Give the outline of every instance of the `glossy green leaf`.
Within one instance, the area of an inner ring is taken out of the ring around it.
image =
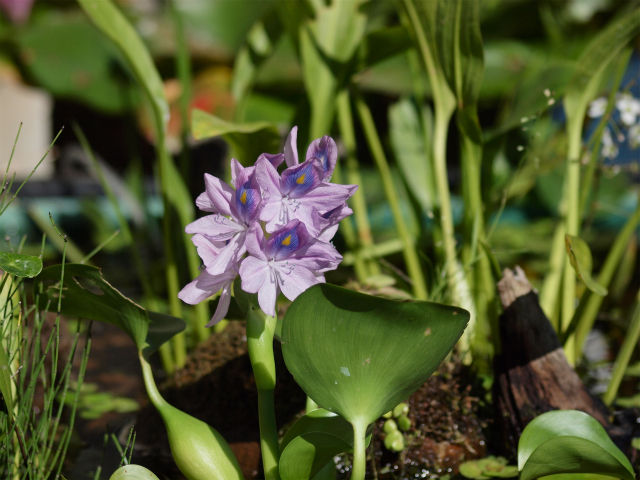
[[[3,270],[11,275],[19,277],[33,278],[39,274],[42,269],[42,261],[40,257],[15,253],[5,252],[0,252],[0,270]]]
[[[309,288],[294,301],[283,320],[282,331],[282,349],[286,365],[305,392],[321,407],[340,414],[351,423],[369,424],[404,400],[424,382],[455,344],[468,322],[469,313],[462,309],[426,302],[412,301],[402,302],[366,295],[328,284],[321,284]]]
[[[574,268],[578,277],[584,282],[586,287],[593,292],[599,295],[604,296],[608,294],[607,289],[596,281],[592,276],[592,256],[588,245],[581,238],[567,234],[565,237],[565,245],[571,266]]]
[[[66,264],[64,268],[64,281],[62,291],[61,313],[71,316],[114,324],[127,333],[134,342],[138,349],[148,355],[154,352],[159,346],[184,329],[184,322],[180,319],[166,315],[147,311],[125,296],[106,281],[98,268],[79,264]],[[57,308],[59,292],[59,281],[63,269],[59,264],[44,269],[39,277],[46,295],[42,297],[40,307],[53,311]]]
[[[132,464],[128,465],[124,465],[119,468],[111,475],[109,480],[159,480],[157,476],[152,472],[146,468],[139,465]]]
[[[560,410],[548,412],[537,417],[528,424],[521,435],[518,446],[518,467],[521,473],[520,480],[534,480],[542,476],[558,474],[595,474],[608,475],[626,480],[633,480],[635,476],[630,462],[611,440],[600,423],[588,414],[574,410]]]
[[[281,139],[276,126],[267,122],[235,123],[225,121],[214,115],[196,109],[192,113],[192,134],[196,140],[218,136],[222,136],[232,147],[234,156],[245,165],[252,164],[261,153],[274,153],[280,150]]]
[[[16,40],[21,53],[27,60],[24,64],[31,77],[40,85],[55,95],[78,100],[98,109],[110,112],[121,112],[132,107],[138,92],[130,73],[123,64],[118,51],[94,28],[75,12],[71,14],[45,15],[37,17],[18,33]]]

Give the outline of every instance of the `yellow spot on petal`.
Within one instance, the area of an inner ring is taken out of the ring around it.
[[[247,197],[247,193],[245,189],[241,195],[240,200],[243,205],[246,204]]]
[[[305,180],[306,174],[307,173],[303,173],[301,176],[296,179],[296,183],[299,184],[303,184]]]
[[[285,246],[289,246],[291,242],[291,234],[290,234],[282,240],[281,245]]]

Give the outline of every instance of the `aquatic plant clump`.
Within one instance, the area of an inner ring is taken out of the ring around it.
[[[253,166],[244,167],[235,159],[231,160],[232,186],[209,174],[205,174],[205,190],[195,201],[199,209],[209,214],[187,225],[185,231],[190,234],[205,267],[197,278],[183,288],[178,295],[185,303],[197,304],[221,291],[219,301],[208,327],[218,322],[227,314],[231,296],[231,287],[236,277],[240,274],[242,289],[249,293],[257,293],[259,306],[268,315],[274,316],[277,296],[281,292],[291,301],[310,286],[324,282],[324,272],[337,268],[343,258],[330,243],[341,220],[353,212],[345,203],[356,192],[357,186],[329,183],[337,160],[337,146],[329,135],[316,140],[309,145],[304,162],[299,163],[296,143],[298,127],[293,127],[286,140],[283,153],[260,155]],[[284,161],[286,167],[280,174],[277,169]]]

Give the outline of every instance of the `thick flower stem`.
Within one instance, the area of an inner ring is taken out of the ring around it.
[[[354,433],[353,442],[353,465],[351,477],[351,480],[364,480],[366,472],[366,434],[367,424],[363,422],[353,422],[352,425]]]
[[[247,315],[247,340],[248,350],[258,393],[258,405],[261,449],[263,465],[266,480],[279,480],[278,464],[279,458],[279,450],[274,401],[274,391],[276,379],[275,364],[273,349],[273,340],[277,318],[265,315],[258,307],[250,306]]]
[[[384,191],[388,201],[400,239],[403,243],[403,254],[409,276],[412,280],[414,295],[417,299],[426,300],[428,296],[427,288],[415,246],[415,242],[410,233],[403,217],[398,200],[398,195],[394,186],[391,172],[372,118],[371,112],[362,98],[356,96],[356,106],[370,150],[380,174]]]

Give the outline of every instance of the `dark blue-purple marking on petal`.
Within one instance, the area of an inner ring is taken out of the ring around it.
[[[298,198],[302,196],[321,182],[320,174],[315,166],[314,162],[306,162],[305,162],[297,166],[286,169],[282,174],[282,192],[293,198]]]
[[[266,249],[267,256],[273,259],[278,260],[286,258],[292,255],[306,244],[308,240],[308,234],[303,224],[296,220],[273,233],[267,242]]]
[[[259,190],[255,189],[250,181],[248,181],[235,191],[235,205],[239,215],[244,222],[247,223],[251,222],[255,216],[257,212],[261,198]]]

